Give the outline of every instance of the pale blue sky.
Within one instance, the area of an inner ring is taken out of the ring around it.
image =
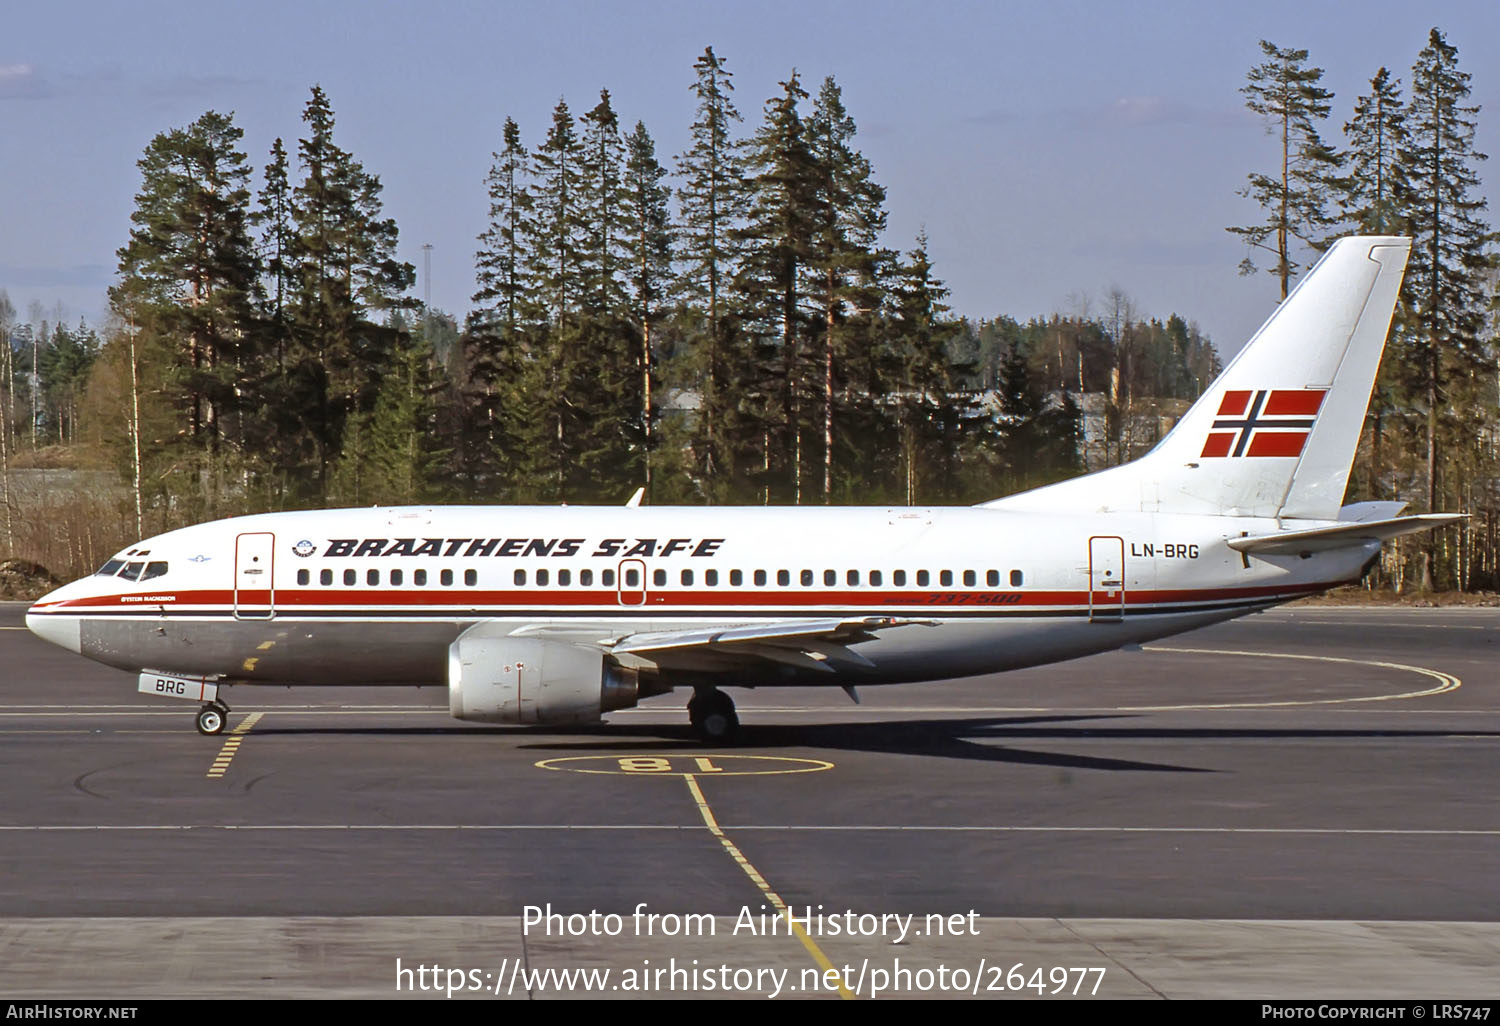
[[[1063,313],[1118,284],[1149,317],[1177,311],[1196,319],[1226,354],[1236,351],[1276,301],[1274,280],[1236,276],[1243,249],[1223,228],[1255,219],[1254,206],[1236,195],[1248,171],[1273,165],[1274,149],[1238,93],[1264,39],[1309,50],[1337,98],[1326,136],[1337,140],[1355,98],[1382,64],[1405,80],[1433,25],[1442,28],[1473,80],[1482,151],[1500,151],[1500,5],[1490,0],[1439,2],[1013,2],[801,0],[797,2],[356,2],[267,0],[237,5],[173,0],[96,3],[9,4],[0,41],[0,283],[23,315],[32,301],[99,321],[139,181],[135,163],[151,136],[210,110],[234,111],[257,171],[278,134],[293,148],[309,87],[320,82],[335,106],[338,140],[384,180],[386,210],[402,228],[401,255],[422,270],[421,244],[432,244],[432,302],[462,317],[472,290],[472,255],[487,209],[482,183],[505,116],[516,118],[529,145],[543,137],[560,96],[581,114],[607,86],[623,121],[645,120],[663,158],[682,152],[693,113],[692,64],[707,44],[728,61],[747,135],[779,83],[795,66],[812,92],[826,75],[835,75],[889,203],[888,245],[906,249],[923,226],[956,311],[975,316]]]

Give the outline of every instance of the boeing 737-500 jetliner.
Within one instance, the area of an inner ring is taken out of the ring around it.
[[[138,691],[202,701],[196,725],[206,735],[224,730],[229,685],[446,685],[453,717],[489,723],[583,723],[678,687],[692,688],[688,717],[705,740],[725,740],[739,724],[725,686],[833,685],[848,688],[984,674],[1078,657],[1183,632],[1360,579],[1387,539],[1453,522],[1455,515],[1400,516],[1401,503],[1341,504],[1410,246],[1402,237],[1354,237],[1337,242],[1160,444],[1136,462],[968,508],[413,507],[324,510],[244,516],[173,531],[136,543],[108,560],[96,574],[53,591],[30,607],[26,624],[44,640],[139,675]]]

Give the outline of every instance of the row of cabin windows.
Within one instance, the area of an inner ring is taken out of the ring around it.
[[[428,585],[428,571],[423,568],[412,571],[412,585],[420,587]],[[342,573],[342,583],[346,586],[357,586],[359,579],[358,570],[346,569]],[[453,586],[455,578],[454,571],[449,568],[439,571],[439,584],[446,587]],[[370,586],[381,585],[381,570],[371,569],[365,572],[365,583]],[[335,582],[334,570],[324,568],[319,575],[319,585],[330,586]],[[389,585],[402,586],[405,582],[404,571],[397,569],[389,572]],[[477,570],[464,570],[463,580],[466,586],[476,586],[478,582]],[[297,584],[304,586],[310,584],[311,575],[308,569],[298,569]]]
[[[635,567],[623,571],[621,588],[641,588],[641,572]],[[801,587],[813,587],[817,582],[817,572],[805,568],[797,575]],[[915,586],[920,588],[932,586],[932,573],[927,570],[918,570],[913,573]],[[950,570],[937,571],[938,587],[954,587],[956,573]],[[962,587],[978,587],[978,571],[965,569],[960,576]],[[535,586],[548,587],[552,582],[552,571],[540,569],[534,572]],[[703,570],[703,586],[719,587],[720,571],[713,569]],[[556,570],[556,586],[569,587],[573,582],[573,571],[566,569]],[[745,573],[735,568],[727,573],[729,587],[744,587]],[[864,578],[870,587],[884,587],[884,573],[872,569]],[[907,587],[908,573],[904,569],[890,572],[892,587]],[[615,570],[606,569],[599,572],[600,585],[607,588],[616,586]],[[577,572],[578,586],[589,587],[594,584],[594,570],[584,569]],[[668,585],[669,576],[666,570],[658,569],[652,572],[652,586],[661,587]],[[824,587],[838,586],[838,571],[827,569],[820,575]],[[992,569],[985,572],[985,587],[1000,587],[1001,571]],[[768,570],[754,570],[751,577],[755,587],[766,587],[769,579]],[[846,586],[856,587],[861,585],[861,571],[848,569],[844,574]],[[428,570],[418,569],[412,572],[412,585],[420,587],[428,585]],[[682,587],[695,586],[695,570],[682,569],[678,577]],[[343,586],[357,586],[359,579],[358,570],[346,569],[342,573]],[[402,586],[405,582],[403,569],[389,570],[388,581],[391,586]],[[381,570],[370,569],[365,572],[365,583],[370,586],[381,585]],[[776,576],[777,587],[791,587],[792,571],[778,570]],[[439,585],[445,587],[454,585],[454,570],[444,569],[439,572]],[[1010,587],[1022,587],[1024,580],[1022,570],[1012,569],[1008,576]],[[323,569],[319,575],[319,585],[331,586],[336,578],[333,569]],[[527,584],[528,570],[515,569],[512,582],[519,587]],[[464,586],[477,586],[477,571],[470,569],[463,572]],[[310,585],[311,573],[306,569],[299,569],[296,582],[302,586]]]

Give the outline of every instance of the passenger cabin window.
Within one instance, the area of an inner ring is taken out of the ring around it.
[[[591,586],[593,583],[593,571],[589,569],[580,570],[579,577],[579,582],[581,586]]]
[[[763,570],[755,570],[753,576],[754,584],[758,587],[765,586],[767,582],[767,573]]]
[[[718,586],[718,579],[719,575],[717,570],[710,569],[705,571],[704,578],[704,585],[710,587]],[[691,578],[691,570],[687,573]]]
[[[470,569],[465,571],[464,576],[464,584],[471,587],[477,585],[477,571]],[[541,578],[545,571],[538,574],[539,579],[538,584],[546,584]]]
[[[692,570],[684,569],[680,575],[680,582],[683,587],[691,587],[694,583],[694,574]]]
[[[963,583],[965,587],[974,587],[977,582],[977,576],[975,571],[966,569],[963,573]]]
[[[830,569],[825,569],[823,577],[824,585],[830,587],[835,586],[837,582],[837,572]]]
[[[892,572],[892,578],[893,586],[902,587],[906,586],[906,572],[903,570],[897,570]]]
[[[860,573],[856,570],[849,570],[846,574],[846,583],[850,586],[858,586],[860,582]]]
[[[402,586],[404,577],[403,571],[399,569],[391,570],[389,579],[392,586]]]
[[[998,571],[992,569],[987,571],[986,576],[986,586],[991,587],[998,587],[1000,584],[1000,576]]]
[[[869,584],[873,587],[880,587],[883,583],[883,576],[881,571],[877,570],[873,570],[869,572]]]
[[[368,586],[378,586],[380,582],[380,571],[373,569],[367,571],[366,580]]]
[[[413,582],[415,586],[425,586],[427,583],[427,571],[424,569],[416,569],[413,575]]]
[[[109,560],[97,571],[97,575],[104,576],[113,576],[125,565],[123,560]]]
[[[803,587],[808,587],[813,585],[814,581],[814,574],[812,570],[808,569],[803,569],[800,574],[800,582]]]
[[[566,587],[571,584],[571,570],[563,569],[558,571],[558,586]]]
[[[330,586],[333,582],[333,572],[329,569],[324,569],[320,571],[319,579],[322,586]]]
[[[736,587],[742,586],[743,582],[743,575],[742,571],[738,569],[730,570],[729,581],[731,586]]]
[[[343,582],[345,586],[352,586],[356,584],[357,580],[357,572],[352,569],[346,569],[343,574]]]
[[[550,577],[548,569],[541,569],[536,572],[535,578],[537,586],[544,587],[548,586]],[[466,583],[471,584],[477,583],[468,579],[470,576],[475,574],[475,571],[466,571]]]
[[[310,582],[310,572],[306,569],[300,569],[297,573],[297,582],[299,586],[307,586]]]
[[[615,571],[611,569],[602,570],[600,574],[601,585],[607,588],[615,586]]]
[[[953,575],[951,571],[947,570],[940,571],[939,580],[940,586],[945,587],[951,587],[953,583]]]
[[[440,573],[440,584],[445,587],[452,586],[454,581],[454,575],[452,569],[443,569]]]
[[[631,588],[639,588],[640,584],[640,575],[638,570],[634,568],[629,568],[624,573],[624,586]]]
[[[916,584],[920,587],[927,587],[930,582],[930,577],[928,571],[924,570],[920,570],[916,572]]]
[[[1023,571],[1016,569],[1012,569],[1009,576],[1011,586],[1016,587],[1022,586],[1023,582]]]
[[[653,572],[653,584],[658,587],[667,585],[667,572],[662,569],[658,569]]]
[[[523,569],[516,569],[513,574],[513,583],[517,586],[525,586],[527,578],[527,572]],[[449,583],[445,581],[444,583]]]

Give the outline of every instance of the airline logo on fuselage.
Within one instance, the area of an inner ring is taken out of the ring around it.
[[[1327,392],[1322,389],[1255,390],[1232,390],[1225,393],[1202,452],[1202,457],[1300,457]]]
[[[685,556],[690,557],[713,557],[724,542],[724,538],[607,538],[596,541],[580,538],[368,538],[364,539],[329,539],[323,557],[507,557],[526,558],[547,557],[562,558],[582,556],[608,558]]]

